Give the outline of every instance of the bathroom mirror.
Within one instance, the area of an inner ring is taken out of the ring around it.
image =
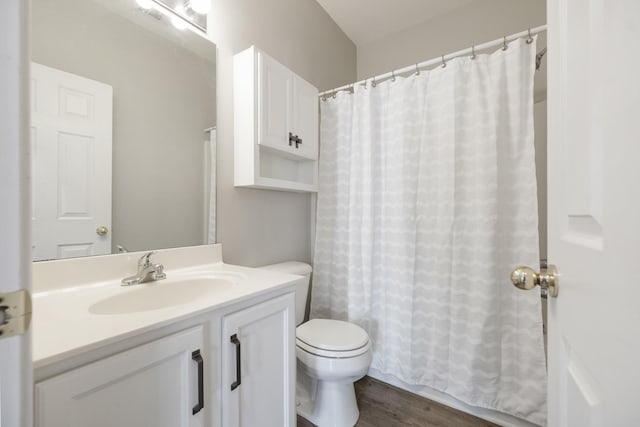
[[[31,100],[32,109],[33,243],[34,260],[52,259],[115,253],[122,247],[129,251],[197,245],[215,242],[215,112],[216,46],[197,30],[182,22],[179,29],[171,23],[171,13],[141,8],[135,0],[32,0],[31,59],[32,63]]]

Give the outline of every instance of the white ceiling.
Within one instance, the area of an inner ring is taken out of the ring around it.
[[[357,46],[361,46],[369,42],[376,40],[422,23],[467,4],[475,0],[317,0],[319,3]]]

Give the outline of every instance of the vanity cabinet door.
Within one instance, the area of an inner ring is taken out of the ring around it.
[[[196,327],[141,346],[73,370],[38,383],[35,388],[36,406],[36,427],[111,427],[115,426],[200,427],[205,425],[205,411],[199,407],[203,400],[204,387],[202,383],[204,379],[202,357],[197,350],[203,350],[203,327]]]
[[[294,294],[290,293],[223,317],[222,367],[223,427],[296,427],[295,400],[295,339]]]

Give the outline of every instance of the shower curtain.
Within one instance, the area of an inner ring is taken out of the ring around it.
[[[356,85],[353,95],[343,91],[321,103],[321,140],[317,224],[311,316],[349,320],[367,329],[373,345],[373,369],[412,385],[429,387],[446,393],[470,405],[497,410],[543,426],[546,416],[546,371],[539,291],[518,291],[510,282],[510,270],[517,265],[539,265],[533,123],[533,84],[535,44],[516,39],[504,50],[474,58],[457,58],[433,70],[367,87]]]
[[[209,132],[209,141],[206,142],[206,149],[205,158],[208,159],[206,170],[207,174],[206,178],[208,182],[204,185],[208,189],[205,200],[208,200],[208,206],[206,207],[207,233],[207,244],[212,244],[216,243],[216,214],[217,192],[217,184],[216,180],[217,170],[217,130],[213,127]]]

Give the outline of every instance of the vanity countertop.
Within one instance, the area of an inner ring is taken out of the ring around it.
[[[117,341],[191,317],[283,288],[292,287],[302,277],[265,270],[223,264],[220,245],[158,251],[153,262],[163,262],[168,279],[129,286],[120,286],[123,275],[135,273],[136,259],[144,252],[109,256],[43,262],[34,264],[33,321],[33,362],[36,369]],[[86,280],[86,272],[96,271],[94,281]],[[181,286],[184,292],[173,292]]]

